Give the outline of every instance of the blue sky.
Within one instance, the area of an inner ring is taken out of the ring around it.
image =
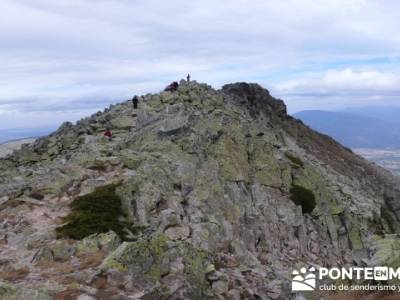
[[[66,120],[74,121],[116,102],[129,98],[133,95],[160,91],[169,81],[183,78],[189,71],[194,79],[219,87],[223,84],[238,81],[258,82],[270,90],[273,95],[284,99],[291,113],[305,109],[337,109],[352,106],[381,105],[398,105],[400,93],[400,17],[400,1],[370,0],[221,0],[217,1],[145,0],[1,0],[0,5],[0,133],[10,129],[54,127]]]

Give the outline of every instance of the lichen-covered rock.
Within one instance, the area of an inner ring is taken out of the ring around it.
[[[130,129],[130,128],[135,126],[135,120],[133,117],[129,116],[117,116],[117,117],[110,120],[111,125],[113,128],[125,130]]]
[[[101,233],[97,235],[98,245],[99,243],[100,248],[105,250],[109,252],[114,250],[121,244],[121,240],[120,238],[115,232],[111,231],[107,233]]]
[[[0,205],[4,204],[5,203],[9,200],[9,197],[8,196],[4,196],[0,198]]]
[[[387,266],[396,269],[400,267],[400,239],[395,235],[388,235],[382,238],[377,236],[372,240],[372,244],[369,248],[372,254],[372,256],[368,263],[372,266]]]
[[[231,181],[249,181],[249,175],[250,167],[249,165],[246,144],[244,137],[237,134],[236,139],[228,135],[225,135],[220,138],[220,142],[216,146],[216,157],[220,165],[222,175],[224,179]]]
[[[182,288],[186,296],[190,299],[200,299],[212,295],[206,278],[207,267],[212,259],[212,255],[198,249],[194,248],[191,244],[183,242],[172,242],[165,236],[159,235],[149,241],[127,242],[124,243],[106,258],[101,267],[104,270],[114,269],[131,274],[141,280],[144,278],[157,285],[168,286],[167,284],[173,277],[175,281],[181,282]],[[168,294],[168,290],[163,292]]]
[[[26,288],[28,289],[23,289],[18,292],[16,300],[23,300],[27,299],[34,300],[54,300],[54,291],[51,291],[46,288],[42,288],[32,289]]]
[[[147,275],[156,279],[159,279],[163,272],[167,272],[167,266],[162,266],[164,257],[168,246],[166,238],[160,235],[159,237],[155,238],[148,242],[147,241],[139,242],[124,242],[123,244],[107,257],[102,266],[105,269],[116,269],[122,271],[127,271],[133,274],[140,274]]]
[[[32,260],[32,262],[37,264],[49,262],[54,260],[54,254],[50,247],[47,247],[47,246],[38,250],[34,256]]]
[[[53,255],[54,260],[59,261],[66,261],[72,257],[75,253],[76,251],[75,247],[62,240],[58,240],[55,244],[51,246],[51,250]]]
[[[134,170],[138,168],[143,159],[143,156],[140,156],[139,153],[137,153],[128,149],[125,149],[121,151],[120,155],[121,155],[120,159],[125,168],[132,169]]]
[[[53,300],[55,291],[59,290],[60,288],[59,286],[55,286],[51,287],[44,286],[35,288],[28,288],[26,287],[20,288],[12,284],[0,281],[0,299],[5,300],[28,300],[26,299],[33,300]]]
[[[0,298],[4,300],[16,300],[17,298],[17,294],[18,288],[15,286],[11,284],[7,283],[3,281],[0,281]]]
[[[111,231],[106,233],[93,234],[81,240],[76,243],[76,247],[79,252],[96,252],[103,249],[109,252],[115,250],[121,243],[121,239],[115,232]]]
[[[80,252],[97,252],[99,249],[99,245],[97,237],[97,234],[93,234],[81,240],[76,243],[77,250]]]
[[[179,132],[179,131],[184,129],[188,124],[188,117],[190,116],[183,114],[185,113],[181,113],[171,116],[171,117],[164,120],[162,122],[160,125],[159,132],[161,134],[167,135],[171,135]]]

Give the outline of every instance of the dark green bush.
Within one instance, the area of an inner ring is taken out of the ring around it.
[[[300,167],[303,167],[304,165],[303,161],[298,158],[294,156],[289,153],[285,153],[285,156],[294,164]]]
[[[313,211],[316,205],[315,197],[312,191],[308,189],[301,186],[295,185],[293,185],[290,190],[290,199],[297,205],[301,205],[303,214],[310,213]]]
[[[79,240],[94,233],[103,233],[112,230],[118,234],[122,239],[124,234],[123,230],[126,225],[123,221],[120,220],[124,214],[121,207],[121,199],[115,192],[117,185],[113,184],[112,184],[96,188],[92,193],[76,198],[71,205],[71,211],[69,215],[64,218],[65,225],[57,228],[57,233],[58,237],[66,237]]]

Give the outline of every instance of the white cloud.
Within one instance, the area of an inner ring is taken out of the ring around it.
[[[216,86],[233,81],[258,81],[269,87],[277,86],[278,96],[289,95],[289,103],[295,103],[290,94],[294,93],[313,94],[323,91],[327,93],[346,93],[351,96],[359,89],[373,90],[378,97],[386,94],[398,81],[399,67],[386,70],[367,63],[372,59],[396,57],[400,47],[399,20],[400,2],[372,0],[223,0],[219,1],[145,0],[1,0],[0,5],[1,17],[0,24],[0,109],[11,109],[18,112],[37,111],[94,109],[135,93],[142,93],[160,90],[171,80],[183,77],[190,71],[194,78]],[[13,126],[13,119],[2,119],[0,126]],[[348,61],[349,66],[332,67],[331,65]],[[351,66],[355,60],[365,62],[363,66]],[[305,102],[304,97],[299,97],[297,105]]]
[[[302,78],[288,80],[277,84],[276,87],[277,92],[284,95],[319,94],[335,95],[342,94],[367,94],[400,92],[400,74],[376,71],[377,70],[355,71],[348,68],[341,70],[329,70],[321,74],[303,75]]]
[[[291,113],[303,110],[314,109],[328,110],[356,106],[381,105],[390,105],[398,106],[400,103],[400,74],[395,72],[371,70],[355,70],[348,68],[339,70],[328,70],[323,72],[303,74],[301,77],[283,81],[276,84],[273,88],[273,94],[285,99]]]

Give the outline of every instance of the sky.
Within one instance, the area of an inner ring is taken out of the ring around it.
[[[290,114],[305,109],[320,109],[331,110],[357,106],[380,105],[400,105],[400,17],[400,1],[376,0],[196,0],[190,1],[168,0],[0,0],[0,135],[7,131],[56,127],[63,121],[74,121],[134,95],[161,91],[170,81],[182,78],[189,72],[195,80],[207,83],[217,88],[227,83],[242,81],[257,82],[269,90],[272,95],[285,100]]]

